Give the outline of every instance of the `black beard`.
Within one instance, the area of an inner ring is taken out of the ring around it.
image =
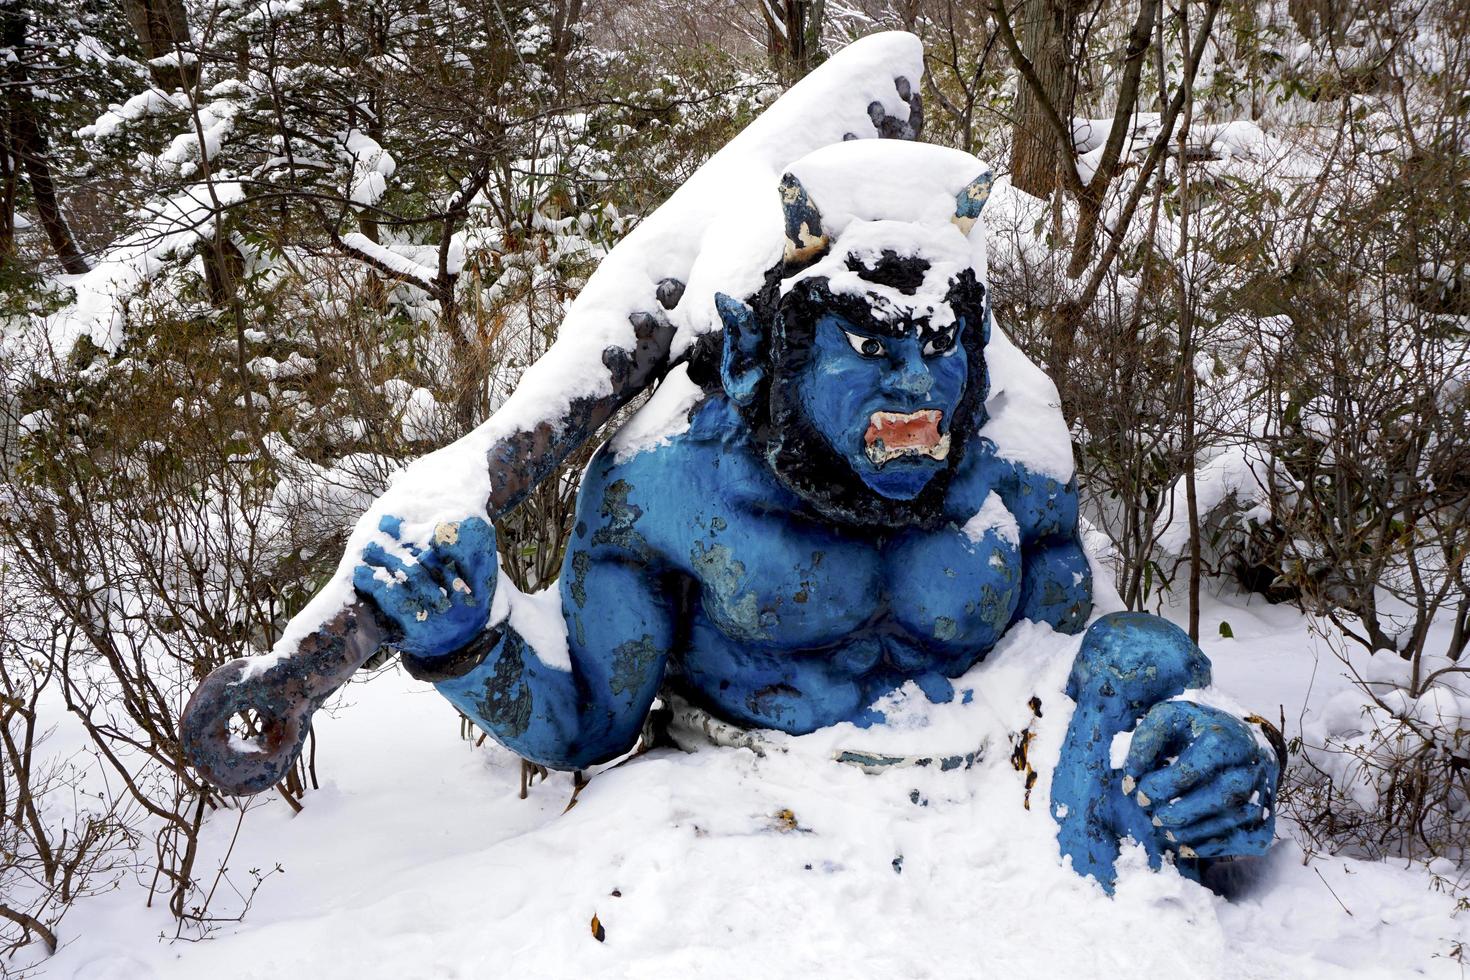
[[[893,499],[877,493],[860,478],[844,455],[835,450],[812,424],[796,398],[794,381],[787,379],[774,384],[763,410],[751,426],[752,440],[779,480],[824,520],[847,525],[888,528],[912,527],[935,528],[944,523],[944,504],[953,475],[964,451],[965,440],[958,438],[961,420],[958,412],[951,426],[951,447],[944,467],[936,472],[920,493],[910,499]]]

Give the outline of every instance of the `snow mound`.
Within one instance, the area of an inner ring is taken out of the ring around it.
[[[394,671],[344,692],[358,703],[318,724],[323,785],[298,817],[274,800],[252,811],[228,864],[234,869],[284,867],[287,875],[267,881],[244,923],[223,922],[209,943],[158,943],[168,912],[145,908],[131,889],[100,896],[67,917],[76,940],[47,964],[47,975],[114,978],[439,977],[1005,977],[1376,978],[1461,975],[1445,954],[1466,926],[1453,917],[1454,897],[1430,889],[1422,872],[1345,858],[1311,859],[1286,841],[1251,870],[1231,903],[1165,869],[1152,873],[1138,848],[1125,847],[1115,898],[1061,864],[1049,809],[1050,776],[1072,708],[1060,691],[1078,639],[1027,626],[1012,633],[962,684],[976,689],[972,703],[939,712],[964,721],[963,741],[986,752],[969,768],[903,768],[872,775],[830,758],[835,743],[861,748],[836,730],[788,740],[788,751],[758,755],[740,748],[660,749],[595,773],[570,810],[571,776],[558,773],[517,800],[518,761],[502,748],[458,739],[456,719],[435,692]],[[216,867],[236,826],[226,812],[207,824],[199,865]],[[1039,774],[1027,809],[1026,776],[1011,763],[1015,739],[1030,728],[1029,762]],[[1244,673],[1260,677],[1282,635],[1270,632]]]
[[[825,146],[793,163],[787,170],[805,186],[821,215],[823,229],[838,238],[854,223],[898,218],[925,227],[949,227],[956,208],[956,194],[974,179],[990,172],[990,167],[969,153],[940,145],[899,141],[872,141]],[[977,245],[981,236],[974,234]]]
[[[1264,450],[1243,446],[1230,446],[1198,467],[1196,473],[1197,513],[1206,518],[1222,508],[1230,505],[1239,523],[1266,523],[1272,516],[1271,503],[1272,491],[1279,488],[1283,478],[1275,472],[1275,462]],[[1168,554],[1187,555],[1190,536],[1188,511],[1184,496],[1184,478],[1181,477],[1168,491],[1168,503],[1156,521],[1154,531],[1159,548]]]

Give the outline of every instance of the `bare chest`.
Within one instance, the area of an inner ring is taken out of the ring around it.
[[[844,664],[844,672],[859,674],[883,664],[905,672],[940,669],[961,659],[971,662],[998,641],[1016,608],[1020,589],[1021,561],[1015,538],[1001,527],[947,524],[941,528],[867,534],[747,513],[702,519],[689,548],[688,565],[700,588],[696,615],[707,621],[709,639],[798,655],[826,653],[830,664]]]

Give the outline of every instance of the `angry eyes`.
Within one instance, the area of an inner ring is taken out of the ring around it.
[[[855,352],[865,357],[875,358],[885,354],[885,348],[880,340],[844,331],[845,336],[849,344]]]
[[[947,356],[953,353],[955,345],[954,333],[944,333],[936,336],[924,344],[923,351],[924,356]]]
[[[845,337],[854,351],[865,358],[877,358],[885,355],[887,351],[886,345],[878,338],[857,334],[844,330]],[[922,352],[925,357],[949,356],[955,351],[955,330],[953,330],[933,337],[924,344]]]

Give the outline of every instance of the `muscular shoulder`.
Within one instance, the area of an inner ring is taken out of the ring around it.
[[[744,425],[725,399],[715,396],[678,409],[680,414],[656,418],[656,429],[644,414],[657,406],[653,400],[597,452],[584,473],[579,491],[572,546],[597,551],[613,551],[643,558],[664,558],[686,552],[689,537],[709,513],[727,511],[731,495],[769,478],[743,437]]]
[[[1019,464],[1011,464],[1014,474],[1014,497],[1006,502],[1017,518],[1024,542],[1049,537],[1067,537],[1075,534],[1078,525],[1079,503],[1075,476],[1065,481],[1044,473],[1036,473]]]
[[[1016,520],[1021,540],[1027,542],[1050,536],[1066,536],[1076,532],[1078,513],[1078,498],[1075,477],[1065,481],[1043,473],[1033,472],[1021,464],[998,456],[994,444],[987,438],[976,436],[968,449],[949,496],[950,515],[961,520],[985,507],[990,494],[994,491]]]

